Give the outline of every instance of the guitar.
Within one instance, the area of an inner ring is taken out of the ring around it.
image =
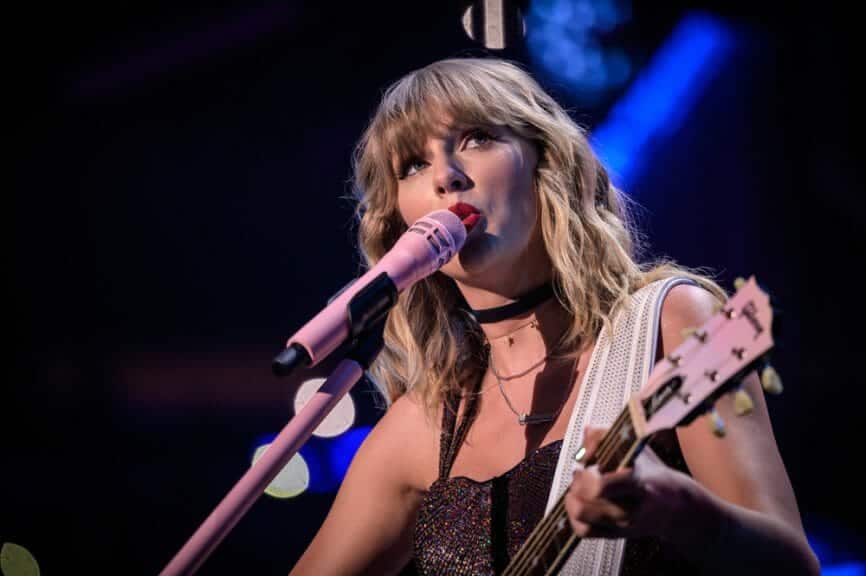
[[[600,443],[593,457],[585,461],[585,451],[582,447],[575,456],[576,461],[587,466],[595,464],[601,472],[608,472],[631,466],[642,449],[656,432],[690,424],[698,417],[707,415],[715,435],[724,437],[724,424],[713,407],[720,397],[735,390],[735,411],[738,416],[748,413],[753,407],[751,399],[740,387],[741,380],[755,369],[760,369],[762,386],[769,393],[777,394],[782,392],[781,380],[765,358],[773,346],[772,325],[773,314],[767,294],[762,291],[753,277],[746,281],[739,278],[735,284],[737,291],[701,328],[689,331],[688,337],[670,354],[655,365],[641,391],[634,394]],[[512,559],[503,574],[507,576],[554,575],[560,570],[581,540],[571,529],[565,510],[563,494],[548,515],[542,519]]]

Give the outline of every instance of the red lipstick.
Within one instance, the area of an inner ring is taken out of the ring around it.
[[[470,232],[480,219],[481,217],[481,212],[471,204],[459,202],[447,208],[448,210],[458,216],[465,227],[467,232]]]

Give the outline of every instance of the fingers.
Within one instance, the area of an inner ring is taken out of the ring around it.
[[[602,440],[607,432],[607,428],[587,426],[584,429],[583,446],[586,451],[586,455],[584,458],[584,462],[594,457]]]
[[[623,474],[618,472],[601,476],[594,466],[588,469],[575,471],[574,480],[564,500],[565,508],[572,528],[579,537],[622,537],[622,530],[629,527],[629,511],[618,503],[604,496],[609,482],[618,485],[626,481]]]
[[[612,502],[602,499],[598,499],[590,501],[584,501],[573,495],[567,495],[565,501],[565,509],[572,528],[579,537],[620,537],[624,535],[623,531],[629,527],[630,517],[626,511]]]
[[[576,496],[583,500],[590,500],[599,496],[603,488],[602,478],[595,466],[585,469],[577,469],[573,474],[572,488]]]
[[[686,475],[668,467],[647,447],[636,461],[634,467],[601,474],[596,465],[574,471],[572,483],[564,499],[565,509],[574,532],[581,537],[593,537],[612,538],[670,534],[673,526],[682,524],[681,520],[688,517],[683,513],[696,499],[694,493],[696,482]],[[603,430],[594,431],[590,429],[586,433],[587,441],[595,444]]]

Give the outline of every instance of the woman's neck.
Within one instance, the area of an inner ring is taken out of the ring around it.
[[[537,362],[551,353],[569,325],[571,318],[554,295],[526,311],[516,316],[492,322],[486,322],[479,324],[490,345],[490,353],[499,373],[513,373]],[[483,310],[508,305],[518,300],[520,296],[538,286],[520,287],[507,295],[457,283],[468,305],[474,310]]]

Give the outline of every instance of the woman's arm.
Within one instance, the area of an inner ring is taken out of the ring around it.
[[[355,456],[326,519],[314,539],[291,572],[293,576],[309,575],[390,574],[398,572],[410,559],[415,515],[424,493],[417,488],[419,475],[422,471],[430,433],[420,406],[404,395],[392,405],[364,441]]]
[[[722,397],[715,407],[726,423],[726,437],[719,439],[713,434],[704,417],[686,427],[677,429],[678,440],[692,477],[666,467],[650,451],[638,458],[634,469],[600,475],[593,469],[578,472],[566,498],[566,508],[575,531],[582,536],[619,537],[655,535],[668,541],[708,573],[764,574],[768,573],[819,574],[819,565],[806,540],[793,491],[776,445],[761,387],[755,374],[751,374],[743,384],[754,401],[754,411],[742,417],[735,416],[730,397]],[[712,316],[716,302],[708,292],[693,286],[683,285],[673,288],[663,304],[661,326],[662,348],[665,354],[672,352],[683,340],[682,330],[700,326]],[[591,443],[597,443],[601,435],[592,434]]]
[[[677,437],[691,475],[712,494],[706,505],[711,517],[720,528],[714,561],[705,567],[711,572],[730,573],[734,568],[739,574],[779,572],[794,574],[798,565],[801,573],[818,574],[820,570],[815,556],[809,547],[802,525],[794,493],[776,444],[762,388],[756,374],[752,373],[744,380],[743,387],[753,400],[754,410],[743,416],[736,416],[731,396],[721,397],[715,408],[726,424],[726,435],[720,439],[713,434],[705,418],[699,418],[687,427],[677,428]],[[708,292],[695,286],[681,285],[672,289],[662,308],[662,345],[666,354],[674,350],[683,340],[682,329],[699,326],[712,317],[716,300]],[[688,542],[688,535],[696,532],[685,530],[685,549],[706,560],[706,550],[701,543]]]

